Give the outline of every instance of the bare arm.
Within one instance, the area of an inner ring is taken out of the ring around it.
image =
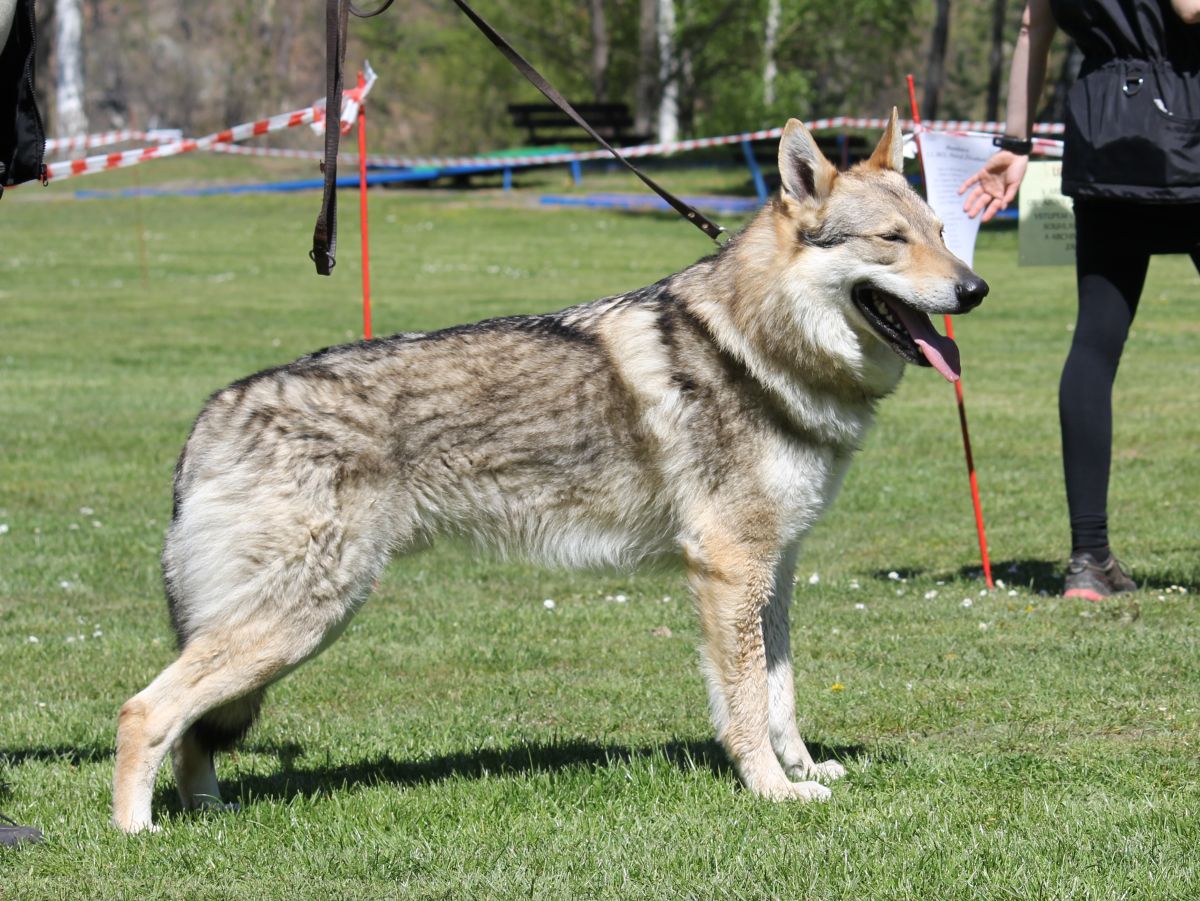
[[[1186,25],[1200,24],[1200,0],[1172,0],[1172,7]]]
[[[1023,12],[1020,32],[1014,51],[1008,88],[1006,135],[1027,140],[1031,135],[1032,122],[1044,83],[1050,45],[1056,29],[1051,13],[1049,0],[1029,0]],[[1027,157],[1002,150],[992,156],[980,170],[965,181],[959,190],[960,194],[972,189],[964,201],[964,209],[972,218],[983,212],[983,221],[989,220],[1013,200],[1026,171]],[[1173,2],[1200,2],[1200,0],[1173,0]]]
[[[1010,136],[1025,139],[1031,136],[1032,121],[1044,86],[1049,50],[1056,28],[1051,12],[1049,0],[1030,0],[1025,8],[1011,66],[1008,90],[1006,132]],[[1172,0],[1178,3],[1200,3],[1200,0]]]

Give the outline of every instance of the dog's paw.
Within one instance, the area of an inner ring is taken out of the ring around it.
[[[798,801],[803,802],[822,801],[828,801],[833,793],[829,788],[815,781],[793,782],[786,781],[770,786],[764,790],[754,792],[762,797],[774,801]]]
[[[813,765],[808,774],[810,777],[822,782],[831,782],[843,778],[847,773],[845,767],[835,760],[827,760]]]
[[[804,802],[827,802],[833,794],[829,788],[816,781],[789,783],[790,787],[789,799],[798,800]]]
[[[801,780],[817,780],[821,782],[831,782],[844,777],[847,773],[846,769],[839,762],[832,760],[828,760],[810,765],[798,765],[790,768],[786,771],[789,778]]]

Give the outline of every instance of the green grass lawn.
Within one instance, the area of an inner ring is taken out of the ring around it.
[[[237,377],[359,333],[359,277],[354,192],[344,192],[340,261],[333,279],[316,278],[307,257],[317,195],[73,201],[67,184],[16,191],[0,205],[0,589],[0,809],[47,831],[45,846],[0,854],[0,898],[1194,898],[1200,896],[1200,526],[1200,416],[1200,286],[1186,258],[1156,259],[1119,381],[1111,520],[1116,547],[1148,588],[1124,600],[1092,605],[1056,597],[1069,543],[1058,453],[1056,388],[1073,321],[1073,274],[1065,269],[1017,269],[1015,231],[984,232],[976,262],[993,295],[957,328],[991,551],[1003,589],[983,590],[952,390],[929,370],[912,371],[883,411],[833,510],[812,535],[799,566],[793,642],[803,735],[850,769],[828,805],[771,805],[743,793],[711,736],[695,651],[700,635],[678,571],[565,573],[487,559],[450,544],[394,563],[341,642],[271,691],[262,721],[239,753],[218,763],[227,799],[241,799],[240,814],[181,815],[168,767],[161,772],[154,809],[165,831],[129,839],[108,826],[116,709],[174,657],[157,565],[175,458],[206,395]],[[372,192],[375,332],[424,329],[506,313],[547,310],[646,284],[708,252],[703,236],[668,217],[535,207],[535,193]],[[174,161],[145,167],[144,182],[264,175],[235,161]],[[89,179],[87,188],[129,184],[128,172]],[[614,176],[604,189],[634,189]]]

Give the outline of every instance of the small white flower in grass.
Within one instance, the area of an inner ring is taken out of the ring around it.
[[[625,604],[628,600],[627,596],[623,594],[618,594],[613,597],[613,600],[617,603]]]
[[[103,526],[102,525],[101,521],[97,520],[93,520],[91,525],[95,528],[100,528]]]
[[[98,627],[92,634],[92,638],[98,638],[103,636],[103,632]]]
[[[672,597],[668,595],[664,595],[661,600],[662,603],[669,603],[672,601]]]
[[[40,708],[46,708],[47,706],[46,702],[37,702],[37,707]]]
[[[859,581],[856,579],[852,579],[849,585],[850,589],[857,590],[861,588]]]
[[[857,610],[866,610],[866,605],[863,603],[856,603],[853,607]]]
[[[910,682],[906,682],[906,689],[911,692],[914,688],[914,683]]]
[[[808,581],[810,585],[815,585],[819,583],[820,579],[819,574],[814,572],[814,573],[810,575]]]
[[[938,590],[930,590],[924,593],[924,599],[928,600],[932,600],[938,596]]]
[[[836,628],[831,629],[831,634],[837,636],[835,635],[840,635],[840,629]]]
[[[73,636],[67,636],[66,641],[68,643],[74,643],[77,637]]]
[[[551,599],[546,599],[542,602],[544,608],[548,610],[554,610],[556,606],[555,600]]]
[[[1163,595],[1159,595],[1158,598],[1159,601],[1165,601],[1166,597]]]
[[[962,599],[961,606],[965,608],[969,608],[973,605],[973,601],[970,597]]]
[[[888,579],[894,581],[899,581],[900,577],[899,573],[895,571],[890,571],[887,576]]]
[[[994,581],[997,588],[1003,589],[1006,587],[1005,583],[1002,579],[998,579]]]
[[[27,642],[32,644],[36,644],[40,643],[40,639],[36,636],[31,635],[27,638]]]
[[[986,589],[981,589],[979,592],[979,596],[983,597],[984,596],[988,595],[988,590]]]
[[[67,580],[60,580],[59,585],[61,589],[68,590],[71,588],[71,583]]]
[[[68,526],[68,529],[73,531],[78,529],[81,527],[76,523],[71,522]]]
[[[978,626],[981,631],[985,631],[989,628],[990,624],[986,622],[979,622]]]
[[[10,530],[10,526],[6,523],[0,523],[0,535],[6,535]]]
[[[1008,595],[1010,597],[1014,597],[1018,596],[1019,592],[1017,590],[1013,589],[1014,590],[1009,590]]]
[[[94,509],[90,507],[86,506],[79,507],[79,513],[84,516],[90,516],[94,514]]]

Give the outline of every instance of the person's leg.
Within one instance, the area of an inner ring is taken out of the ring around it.
[[[1112,439],[1112,387],[1125,341],[1139,301],[1149,263],[1149,249],[1134,237],[1139,233],[1129,220],[1139,209],[1089,203],[1076,204],[1078,315],[1071,348],[1060,381],[1060,418],[1065,479],[1070,515],[1073,557],[1087,552],[1101,562],[1108,558],[1107,501]]]

